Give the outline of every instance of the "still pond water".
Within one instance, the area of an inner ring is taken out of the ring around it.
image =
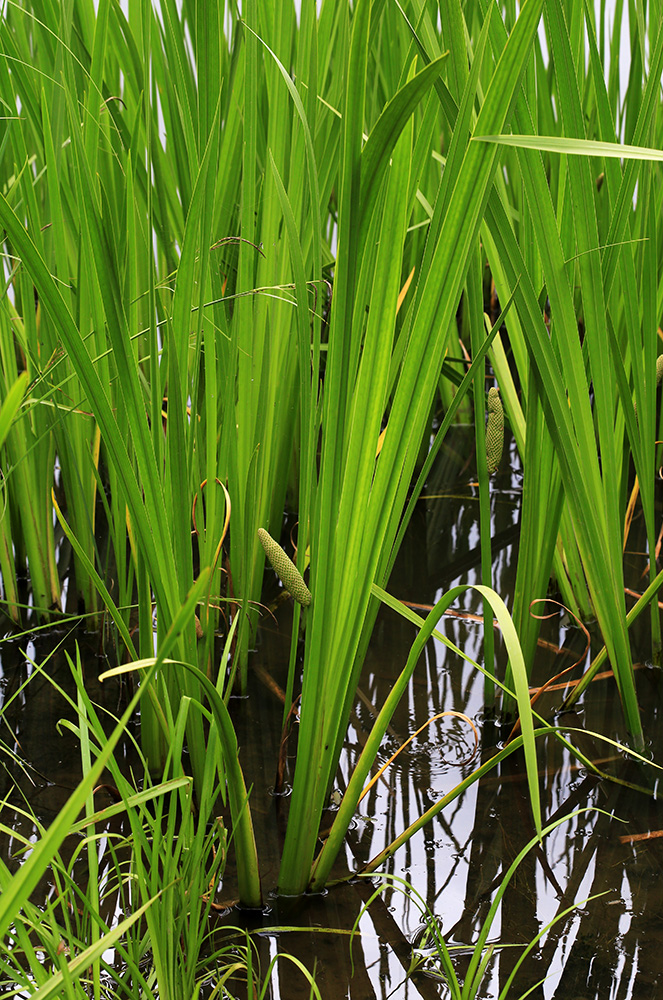
[[[634,839],[634,835],[663,833],[663,805],[621,784],[597,780],[554,738],[539,746],[542,804],[546,821],[585,807],[593,807],[558,827],[521,865],[506,892],[489,937],[496,947],[479,995],[496,999],[521,951],[515,945],[526,945],[559,915],[597,893],[605,894],[570,911],[545,932],[519,973],[509,996],[553,1000],[639,1000],[663,995],[663,836]],[[424,925],[414,898],[388,884],[362,915],[378,882],[358,881],[334,887],[324,895],[292,908],[273,898],[259,940],[264,965],[281,949],[313,968],[324,1000],[424,1000],[449,996],[435,975],[435,956],[416,949]],[[450,709],[469,715],[481,733],[479,756],[467,761],[474,740],[468,725],[448,717],[433,723],[405,749],[362,802],[347,845],[344,874],[377,855],[405,828],[493,753],[504,736],[483,713],[483,677],[436,641],[430,641],[385,739],[380,764],[432,716]],[[435,915],[454,954],[460,977],[504,872],[533,834],[525,774],[519,755],[514,755],[442,811],[386,864],[386,873],[407,879]],[[388,588],[395,596],[422,606],[431,605],[454,584],[479,582],[478,503],[466,457],[472,453],[473,431],[460,429],[436,466]],[[252,792],[259,857],[275,858],[262,872],[267,888],[275,883],[285,800],[272,795],[283,709],[271,681],[284,688],[290,629],[289,608],[280,608],[276,622],[266,619],[258,637],[251,696],[233,703],[243,766]],[[55,726],[65,709],[50,683],[35,676],[22,695],[20,711],[9,718],[16,749],[41,774],[30,794],[31,806],[43,824],[49,823],[77,782],[78,747]],[[381,612],[351,722],[336,791],[341,792],[373,721],[406,660],[416,630],[392,612]],[[536,709],[560,725],[586,731],[572,737],[585,755],[616,776],[639,784],[656,778],[636,769],[613,748],[588,734],[625,738],[614,680],[595,681],[574,713],[555,716],[563,692],[546,693]],[[494,586],[510,607],[516,566],[521,478],[515,458],[493,481]],[[532,684],[538,685],[583,654],[584,635],[559,615],[546,624]],[[661,672],[646,661],[646,622],[641,637],[634,635],[634,658],[643,658],[637,686],[652,758],[663,763],[660,717]],[[49,652],[44,638],[0,644],[0,705]],[[469,591],[456,606],[463,615],[444,619],[445,635],[479,662],[483,662],[482,626],[471,617],[481,612],[480,600]],[[274,1000],[308,998],[308,989],[285,962],[273,980]],[[118,690],[95,683],[97,669],[92,652],[86,664],[92,696],[116,711]],[[640,551],[626,554],[634,589],[647,560]],[[65,687],[68,669],[60,653],[45,668]],[[299,929],[273,932],[279,924]],[[358,919],[351,946],[349,932]]]

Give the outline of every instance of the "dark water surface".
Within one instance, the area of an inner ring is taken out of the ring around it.
[[[545,822],[590,807],[556,829],[526,857],[508,886],[488,940],[496,946],[479,996],[497,999],[524,945],[576,903],[583,903],[546,930],[513,984],[509,997],[531,996],[543,1000],[634,1000],[659,996],[663,976],[663,836],[629,841],[630,836],[663,830],[663,805],[623,784],[594,778],[554,737],[539,743],[540,788]],[[504,736],[484,714],[482,675],[436,641],[430,641],[385,739],[378,763],[382,763],[429,718],[448,709],[464,713],[474,721],[482,737],[478,758],[466,761],[474,739],[467,724],[449,717],[433,723],[404,750],[362,801],[337,876],[359,868],[492,754]],[[264,968],[277,952],[288,952],[313,968],[324,1000],[447,997],[449,992],[433,977],[435,958],[418,953],[428,970],[408,977],[423,921],[415,900],[391,885],[362,913],[379,882],[359,880],[330,888],[323,896],[292,904],[271,897],[259,941]],[[534,834],[522,756],[515,754],[441,812],[390,859],[384,871],[409,882],[434,913],[455,953],[459,977],[507,868]],[[389,588],[396,597],[430,606],[453,584],[479,582],[478,500],[465,461],[473,446],[473,432],[461,430],[439,462],[411,528]],[[284,688],[291,615],[286,606],[260,630],[250,698],[234,699],[233,710],[247,784],[253,785],[252,806],[265,889],[275,886],[288,799],[272,796],[283,708],[266,675]],[[54,722],[64,714],[61,699],[47,681],[35,676],[21,696],[21,712],[10,712],[18,751],[43,775],[30,794],[31,807],[47,825],[78,781],[78,748],[71,734],[58,735]],[[360,686],[336,788],[342,792],[376,715],[404,664],[417,630],[386,609],[380,615]],[[590,735],[594,731],[619,741],[625,734],[614,680],[594,681],[576,712],[555,716],[563,692],[545,694],[536,709],[562,726],[584,730],[570,736],[585,755],[621,781],[653,785],[658,772],[631,765],[620,751]],[[493,484],[494,586],[511,607],[517,553],[521,475],[505,463]],[[571,652],[560,655],[541,645],[532,684],[540,684],[582,654],[586,642],[580,630],[557,618],[545,624],[544,639]],[[636,673],[649,754],[662,763],[659,669],[645,663]],[[482,664],[484,626],[469,618],[448,617],[440,627],[453,642]],[[3,642],[0,687],[5,699],[29,672],[24,640]],[[308,998],[309,990],[285,960],[275,973],[273,995],[284,1000]],[[91,658],[88,670],[93,697],[115,712],[121,692],[95,680],[98,667]],[[468,591],[456,607],[465,615],[482,614],[479,596]],[[626,556],[635,589],[647,557],[636,551]],[[634,639],[635,658],[647,648],[647,616]],[[68,666],[56,657],[47,668],[65,685]],[[48,655],[40,639],[27,652],[38,663]],[[278,932],[269,928],[285,925],[296,929]],[[358,933],[349,941],[356,920]]]

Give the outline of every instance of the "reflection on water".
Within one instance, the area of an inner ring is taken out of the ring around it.
[[[596,779],[553,737],[539,746],[542,805],[547,823],[581,808],[592,807],[557,828],[521,863],[505,894],[489,939],[503,946],[527,944],[549,926],[518,975],[511,996],[518,997],[533,987],[532,997],[596,1000],[653,996],[662,966],[658,941],[663,898],[653,874],[660,868],[663,838],[624,844],[619,837],[663,827],[663,811],[657,802],[622,785]],[[408,879],[443,925],[448,944],[457,945],[460,976],[506,870],[533,834],[523,761],[515,755],[456,800],[386,863],[385,872]],[[431,641],[385,738],[379,765],[430,717],[448,708],[463,712],[482,725],[481,759],[461,766],[472,737],[461,721],[444,719],[432,724],[397,758],[362,803],[348,845],[346,863],[352,871],[379,853],[406,827],[490,755],[503,735],[483,715],[483,677],[436,641]],[[430,606],[454,584],[479,582],[478,500],[463,464],[472,444],[459,437],[437,466],[389,587],[397,597]],[[445,996],[444,990],[420,974],[405,982],[412,954],[407,945],[421,932],[421,914],[411,899],[389,886],[360,920],[361,942],[354,945],[355,977],[348,983],[342,944],[329,965],[321,960],[317,976],[325,997]],[[384,611],[379,618],[352,720],[337,786],[343,791],[370,727],[406,659],[416,631],[392,612]],[[587,757],[618,777],[642,785],[652,775],[630,767],[619,752],[590,735],[593,730],[619,740],[625,735],[614,681],[596,681],[577,711],[556,718],[558,724],[586,731],[571,738]],[[495,586],[510,607],[514,586],[520,477],[518,470],[499,474],[492,489]],[[560,656],[541,646],[532,683],[539,685],[582,654],[586,641],[579,629],[554,619],[546,625],[545,640],[570,652]],[[448,617],[443,625],[446,636],[481,664],[483,629],[475,621]],[[520,948],[497,948],[480,996],[497,998],[520,954]],[[656,734],[658,671],[650,668],[638,672],[640,700],[646,714],[645,731]],[[345,927],[352,926],[359,905],[347,886],[329,891]],[[266,636],[259,655],[277,678],[282,669]],[[536,707],[548,717],[561,705],[562,691],[544,696]],[[479,596],[468,590],[456,606],[469,613],[482,614]],[[319,952],[315,938],[302,936],[299,956],[304,960]],[[606,894],[563,915],[574,904],[600,893]],[[634,574],[643,572],[643,556],[632,558]],[[289,936],[282,948],[293,951],[297,941]],[[663,761],[663,748],[652,746],[654,757]],[[313,919],[329,923],[330,909]],[[367,886],[357,891],[367,900]]]
[[[635,1000],[656,995],[663,965],[661,938],[663,837],[632,841],[631,836],[663,829],[663,808],[653,799],[622,784],[598,780],[557,740],[549,736],[539,747],[540,784],[545,821],[591,806],[558,828],[525,858],[508,886],[488,940],[498,944],[479,996],[497,998],[520,954],[519,947],[541,934],[540,940],[518,975],[511,996],[520,997],[529,989],[536,1000]],[[473,735],[462,721],[445,717],[423,731],[397,758],[363,800],[336,876],[341,877],[376,856],[406,827],[489,756],[504,736],[483,713],[483,678],[438,641],[430,641],[386,736],[378,765],[432,716],[449,709],[467,714],[481,728],[480,758],[466,762]],[[455,953],[460,977],[507,868],[534,834],[522,758],[515,754],[453,802],[386,863],[386,874],[407,878],[434,913]],[[422,917],[413,899],[390,884],[360,917],[377,883],[362,881],[334,886],[326,894],[293,908],[274,898],[259,938],[263,967],[282,949],[315,969],[324,1000],[448,996],[433,976],[418,972],[408,979],[413,957],[412,943],[421,937]],[[472,447],[461,431],[439,461],[414,521],[389,588],[397,597],[430,606],[453,584],[479,582],[478,501],[464,462]],[[280,609],[278,627],[267,619],[259,637],[252,696],[233,705],[243,766],[250,786],[265,888],[275,885],[287,800],[272,795],[280,737],[281,703],[259,677],[263,670],[284,687],[290,624],[288,607]],[[21,715],[12,715],[23,753],[42,774],[30,800],[42,822],[47,823],[77,780],[77,751],[67,735],[55,736],[55,722],[64,712],[61,699],[47,681],[35,678],[23,693]],[[337,787],[342,792],[376,715],[406,660],[416,629],[386,609],[379,617],[351,721]],[[587,757],[623,781],[653,782],[652,772],[630,765],[616,749],[591,735],[594,731],[618,740],[624,736],[619,700],[612,679],[596,680],[577,711],[557,717],[557,724],[585,730],[570,737]],[[495,586],[510,607],[515,573],[520,475],[517,468],[499,473],[492,487]],[[638,671],[638,690],[654,759],[663,760],[659,736],[659,671],[649,667]],[[483,627],[470,617],[447,617],[442,626],[448,638],[481,664]],[[586,640],[579,630],[553,619],[546,624],[545,639],[580,656]],[[309,997],[309,991],[285,962],[274,976],[274,995],[284,1000]],[[27,663],[13,644],[3,646],[4,698],[19,684]],[[541,645],[532,683],[539,684],[574,661]],[[483,613],[479,597],[468,590],[456,606],[467,615]],[[545,694],[536,708],[551,717],[561,703],[562,691]],[[642,571],[644,556],[630,556],[635,580]],[[350,931],[357,920],[359,929],[350,946]],[[270,931],[280,924],[299,930]],[[568,908],[603,892],[577,909]],[[295,733],[288,750],[295,753]]]

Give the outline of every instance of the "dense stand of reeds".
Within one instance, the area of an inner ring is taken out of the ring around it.
[[[123,669],[143,670],[142,746],[150,768],[163,768],[176,735],[188,744],[195,785],[209,801],[215,780],[229,797],[242,903],[259,907],[262,897],[250,812],[227,702],[231,689],[250,690],[249,653],[258,620],[265,559],[259,528],[279,540],[285,505],[297,510],[296,565],[307,577],[311,605],[295,611],[286,711],[301,692],[297,757],[278,890],[290,896],[324,884],[372,761],[364,758],[324,850],[316,860],[319,824],[334,776],[371,631],[401,539],[432,459],[459,407],[472,400],[476,429],[489,707],[495,707],[493,611],[503,626],[509,660],[501,709],[520,711],[536,827],[542,829],[535,770],[535,736],[526,687],[540,625],[528,608],[553,583],[579,617],[595,616],[618,684],[633,749],[644,746],[630,651],[621,559],[635,502],[646,523],[650,580],[652,655],[659,653],[654,489],[656,465],[658,328],[663,300],[660,226],[660,82],[663,65],[662,4],[630,5],[631,63],[626,73],[617,56],[624,6],[606,34],[604,9],[563,0],[494,4],[486,0],[364,0],[291,3],[211,0],[6,2],[0,7],[0,224],[3,233],[4,293],[0,302],[1,465],[0,569],[5,613],[16,622],[58,616],[62,602],[99,622],[108,615]],[[499,463],[502,402],[525,467],[520,552],[512,618],[490,586],[490,474]],[[408,676],[450,597],[431,614],[403,673]],[[504,312],[485,315],[487,273]],[[370,738],[374,754],[393,707],[390,701]],[[459,333],[473,364],[462,370]]]

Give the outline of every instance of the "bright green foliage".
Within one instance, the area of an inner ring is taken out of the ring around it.
[[[522,535],[513,615],[528,666],[533,662],[538,630],[527,609],[555,577],[570,607],[597,618],[618,681],[627,726],[636,746],[643,743],[629,647],[622,574],[623,532],[631,467],[638,477],[650,552],[655,548],[656,338],[662,307],[659,154],[607,156],[605,143],[660,148],[657,112],[663,57],[660,4],[630,24],[634,62],[622,104],[615,52],[606,78],[605,36],[596,32],[592,5],[559,0],[496,4],[488,0],[307,2],[248,0],[240,6],[215,0],[142,0],[59,3],[7,5],[0,20],[0,98],[8,116],[0,121],[0,216],[9,270],[0,309],[0,385],[3,423],[0,564],[7,607],[18,615],[18,575],[29,566],[34,604],[45,612],[60,601],[51,488],[56,486],[58,517],[75,555],[75,598],[94,614],[101,596],[133,661],[154,663],[154,606],[158,656],[173,647],[168,669],[160,670],[143,705],[142,736],[148,761],[163,764],[176,727],[185,727],[196,783],[203,783],[209,754],[205,715],[179,706],[199,703],[216,722],[235,819],[245,902],[260,900],[254,842],[226,704],[232,686],[248,689],[248,653],[258,617],[267,536],[278,574],[307,611],[303,668],[298,658],[300,604],[296,608],[285,712],[302,689],[298,752],[278,888],[287,894],[304,891],[312,879],[320,820],[333,779],[378,605],[372,586],[385,587],[423,478],[411,489],[430,441],[431,416],[441,399],[447,410],[436,448],[466,392],[474,390],[483,587],[490,585],[490,472],[498,466],[503,419],[497,390],[491,389],[485,426],[485,329],[494,337],[489,355],[524,468]],[[486,259],[506,316],[509,353],[483,314]],[[278,541],[285,503],[298,509],[298,568],[283,562]],[[460,330],[475,361],[455,396],[445,375]],[[237,643],[215,650],[225,600]],[[507,688],[527,687],[512,658]],[[232,513],[226,561],[222,558],[229,495]],[[312,601],[300,573],[309,558]],[[137,604],[138,638],[131,631],[131,607]],[[658,615],[652,615],[652,643],[659,643]]]
[[[484,232],[499,292],[503,297],[516,288],[516,323],[507,322],[523,386],[526,421],[519,443],[526,456],[521,553],[514,614],[529,660],[533,658],[538,626],[529,619],[529,602],[546,591],[559,527],[560,533],[555,568],[566,602],[597,617],[616,670],[627,723],[636,745],[642,741],[626,625],[622,569],[622,553],[629,452],[642,486],[641,497],[651,552],[655,545],[653,506],[656,316],[653,292],[658,266],[653,235],[646,240],[651,253],[632,241],[632,234],[651,232],[653,217],[649,182],[638,188],[638,215],[632,220],[630,207],[639,170],[643,181],[655,167],[627,158],[622,172],[613,157],[605,159],[606,182],[597,188],[589,159],[575,154],[596,151],[583,145],[587,116],[581,108],[580,81],[586,88],[584,61],[574,62],[584,24],[589,36],[593,115],[588,118],[601,139],[614,142],[619,130],[612,117],[591,15],[574,6],[570,21],[559,3],[549,4],[546,28],[553,55],[548,76],[561,119],[554,122],[542,102],[522,101],[515,108],[513,131],[529,137],[558,130],[569,136],[562,145],[570,156],[548,160],[553,174],[549,182],[541,153],[520,147],[507,159],[513,197],[522,189],[526,200],[517,202],[522,224],[515,226],[506,196],[490,205]],[[663,50],[658,34],[649,74],[636,100],[640,110],[636,128],[625,137],[645,146],[654,111]],[[542,317],[541,282],[549,299],[552,322],[549,330]],[[501,362],[497,377],[506,399],[509,374]],[[497,20],[494,44],[502,48],[506,35]],[[635,424],[633,405],[634,389],[640,415],[644,405],[648,414]],[[651,622],[655,647],[660,631],[657,614]],[[513,427],[519,427],[517,407],[512,405]],[[583,344],[578,335],[578,317],[583,323]]]
[[[384,195],[368,216],[360,190],[372,145],[372,134],[361,151],[359,118],[367,94],[371,4],[366,0],[356,5],[349,52],[339,210],[339,235],[323,406],[323,435],[317,509],[311,533],[311,588],[315,598],[307,627],[298,754],[279,887],[285,893],[301,892],[306,886],[305,859],[313,859],[319,821],[336,767],[376,607],[368,595],[371,583],[385,581],[420,442],[427,428],[429,414],[469,258],[492,186],[495,158],[487,154],[488,144],[471,143],[469,127],[491,16],[486,19],[447,158],[419,270],[418,285],[405,319],[402,354],[397,337],[400,327],[397,305],[401,281],[393,261],[406,245],[409,209],[402,192],[418,190],[423,163],[416,158],[412,122],[408,123],[380,163]],[[526,5],[488,87],[476,128],[505,121],[526,61],[527,44],[536,30],[540,7],[532,0]],[[377,444],[386,408],[389,414],[384,441],[376,459]],[[393,28],[388,37],[400,37],[402,22],[385,14]]]
[[[23,842],[29,853],[13,876],[0,861],[0,974],[2,982],[41,1000],[74,1000],[111,995],[119,1000],[170,1000],[197,996],[204,985],[227,997],[241,993],[241,983],[249,983],[253,995],[263,997],[267,992],[274,963],[261,975],[255,943],[246,931],[229,927],[216,937],[213,916],[227,861],[228,834],[220,818],[207,822],[218,792],[217,759],[210,752],[198,796],[194,796],[191,777],[184,773],[182,759],[187,714],[197,709],[187,698],[181,702],[162,779],[154,783],[145,760],[141,760],[140,791],[118,765],[112,752],[138,700],[139,692],[110,738],[85,690],[80,655],[72,666],[79,692],[75,705],[59,687],[57,692],[75,710],[77,723],[63,722],[80,738],[81,762],[86,777],[48,830],[42,828],[37,818],[25,813],[39,831],[40,840]],[[111,805],[96,809],[92,790],[105,766],[120,797]],[[43,901],[28,898],[31,890],[47,875],[57,889]],[[310,972],[294,957],[282,953],[279,959],[292,961],[311,988],[311,997],[320,997]],[[65,836],[77,838],[74,853],[61,850]],[[16,842],[18,836],[4,825],[4,804],[0,814],[0,829]],[[87,884],[81,884],[81,858],[87,857]],[[129,832],[121,832],[116,818],[127,817]],[[127,913],[127,917],[107,923],[110,914]],[[105,865],[100,879],[99,860],[100,853]]]

